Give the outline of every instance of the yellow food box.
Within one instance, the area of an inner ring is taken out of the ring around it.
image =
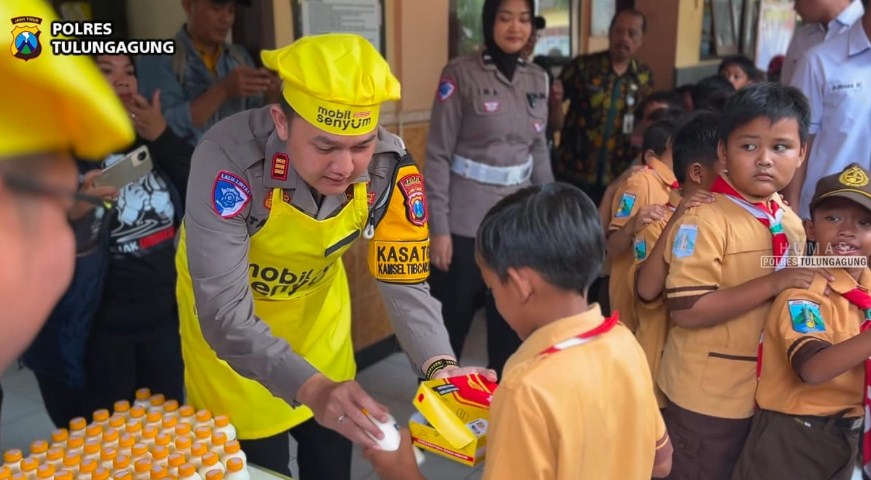
[[[489,421],[489,408],[493,393],[498,385],[476,374],[422,382],[416,394],[413,402],[419,413],[411,417],[409,425],[413,443],[421,448],[468,466],[475,466],[483,460],[485,455],[486,437]]]

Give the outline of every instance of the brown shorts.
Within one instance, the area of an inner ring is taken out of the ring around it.
[[[863,426],[862,418],[850,418],[795,416],[760,409],[754,417],[750,434],[733,473],[732,480],[787,480],[850,479],[859,460],[859,439]]]
[[[750,429],[751,419],[726,419],[699,414],[682,408],[671,402],[663,410],[664,421],[674,449],[672,469],[668,478],[674,480],[728,480]]]

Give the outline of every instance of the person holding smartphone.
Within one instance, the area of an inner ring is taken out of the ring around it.
[[[56,425],[63,426],[73,417],[87,414],[99,408],[110,408],[115,400],[132,398],[136,388],[145,387],[174,399],[183,400],[183,371],[175,294],[174,241],[183,211],[183,201],[193,148],[169,129],[160,111],[161,99],[159,90],[148,100],[138,94],[136,71],[130,57],[123,55],[96,56],[96,63],[126,109],[129,120],[138,135],[135,142],[104,159],[100,168],[80,162],[81,193],[115,200],[112,209],[80,205],[70,214],[84,229],[101,229],[101,241],[89,255],[78,260],[73,284],[24,358],[26,363],[35,373],[49,414]],[[136,165],[150,165],[154,168],[138,172]],[[103,176],[104,169],[112,169],[112,175]]]

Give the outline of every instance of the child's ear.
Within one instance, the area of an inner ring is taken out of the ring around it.
[[[656,158],[657,156],[656,152],[651,149],[649,149],[644,151],[642,159],[645,164],[652,158]]]
[[[703,179],[704,173],[701,164],[697,162],[693,162],[688,168],[687,174],[687,178],[692,182],[698,184],[703,183]]]
[[[814,224],[812,219],[810,220],[803,220],[804,228],[805,228],[806,236],[808,241],[816,242],[815,233],[815,229]]]
[[[719,139],[718,143],[717,150],[719,160],[725,165],[726,163],[726,145],[724,141]]]
[[[526,303],[533,293],[532,280],[529,275],[529,269],[524,269],[508,268],[507,272],[508,276],[507,281],[509,283],[509,287],[513,290],[521,304]]]
[[[801,166],[807,159],[807,155],[809,152],[808,146],[808,142],[806,141],[801,143],[800,151],[799,160],[797,164],[797,167]]]

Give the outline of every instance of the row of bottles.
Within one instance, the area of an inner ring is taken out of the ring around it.
[[[247,460],[236,437],[236,432],[226,415],[213,416],[209,410],[196,411],[190,405],[180,405],[174,400],[166,400],[162,394],[152,395],[149,389],[138,389],[133,404],[123,400],[115,403],[112,414],[106,409],[94,411],[91,424],[83,417],[72,418],[67,429],[59,429],[52,432],[50,441],[40,440],[32,442],[29,455],[25,457],[20,449],[7,450],[3,455],[3,463],[0,467],[0,480],[115,480],[248,480]]]

